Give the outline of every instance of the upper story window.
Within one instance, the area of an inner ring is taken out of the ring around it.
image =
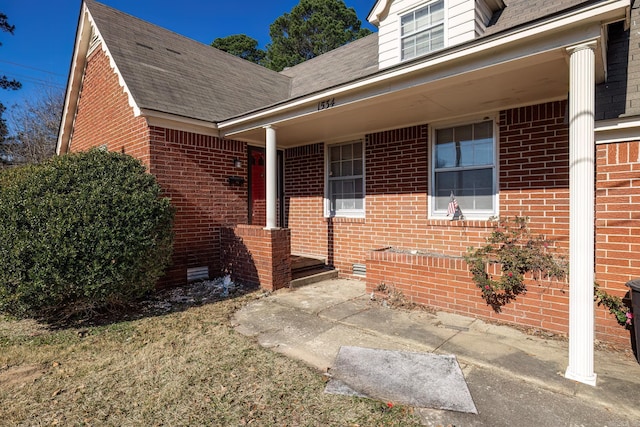
[[[457,203],[465,217],[487,218],[497,214],[496,199],[496,139],[494,135],[494,122],[489,120],[477,123],[439,129],[435,131],[432,147],[432,156],[434,163],[432,169],[432,214],[437,217],[447,215],[451,194],[455,196]]]
[[[363,144],[361,140],[328,146],[327,173],[327,192],[328,216],[364,216],[364,165]]]
[[[401,56],[402,60],[410,59],[444,47],[444,0],[440,0],[432,2],[421,8],[408,13],[401,17]]]

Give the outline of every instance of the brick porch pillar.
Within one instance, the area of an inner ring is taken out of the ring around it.
[[[291,281],[291,266],[290,245],[291,237],[289,229],[266,229],[260,226],[246,225],[239,225],[232,227],[223,227],[221,231],[221,263],[223,271],[231,275],[232,279],[255,284],[266,290],[273,291],[284,287],[288,287]]]

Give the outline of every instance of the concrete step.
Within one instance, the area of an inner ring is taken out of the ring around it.
[[[290,288],[296,288],[304,286],[326,280],[338,278],[339,270],[329,267],[325,266],[320,268],[306,270],[302,272],[297,272],[296,274],[292,274],[292,280],[290,283]]]
[[[325,260],[322,258],[310,256],[291,254],[291,265],[292,271],[300,271],[317,268],[325,265]]]

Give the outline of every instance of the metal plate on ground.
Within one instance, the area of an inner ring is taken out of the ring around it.
[[[333,366],[330,370],[331,379],[325,389],[326,393],[367,397],[383,401],[403,404],[419,408],[428,408],[448,410],[477,414],[476,408],[457,360],[454,355],[445,355],[344,346],[339,351]]]

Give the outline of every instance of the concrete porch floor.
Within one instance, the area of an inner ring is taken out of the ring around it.
[[[361,281],[333,279],[291,290],[283,289],[251,303],[236,313],[233,322],[239,332],[256,338],[260,344],[325,372],[330,368],[341,346],[349,346],[455,355],[462,369],[479,415],[430,409],[418,409],[424,425],[489,426],[621,426],[640,426],[640,366],[629,352],[596,350],[595,370],[598,376],[596,388],[566,379],[564,374],[568,361],[568,342],[528,335],[512,327],[489,324],[477,319],[441,312],[409,311],[385,307],[365,293],[365,285]]]

